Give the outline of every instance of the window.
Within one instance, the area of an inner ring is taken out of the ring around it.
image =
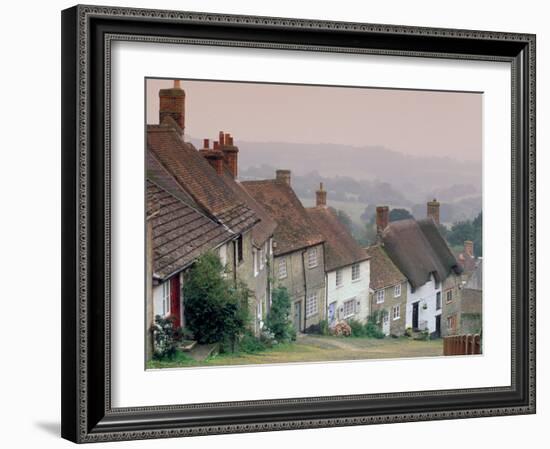
[[[284,258],[282,259],[280,259],[278,265],[278,277],[279,279],[283,279],[287,277],[287,266],[286,259]]]
[[[317,294],[315,293],[310,293],[307,298],[306,305],[306,317],[308,317],[316,314],[318,311]]]
[[[342,285],[343,283],[343,275],[342,270],[337,270],[336,273],[336,286],[338,287]]]
[[[356,301],[355,298],[352,299],[344,302],[343,307],[343,316],[344,318],[348,318],[353,315],[355,314],[355,305]]]
[[[253,260],[254,274],[255,278],[258,274],[259,273],[259,269],[258,264],[259,266],[258,257],[258,252],[254,247],[253,249]]]
[[[446,302],[449,303],[452,301],[453,297],[452,292],[453,294],[452,289],[450,289],[446,291]]]
[[[241,234],[237,239],[236,242],[236,252],[237,260],[239,263],[243,261],[243,238]]]
[[[441,310],[441,292],[437,292],[436,295],[436,310]]]
[[[398,320],[400,317],[400,306],[399,304],[392,307],[392,316],[393,320]]]
[[[260,251],[259,257],[260,256],[259,264],[260,264],[259,268],[260,270],[263,269],[265,262],[265,245]]]
[[[385,290],[381,289],[383,290],[380,290],[376,291],[375,296],[376,294],[376,303],[379,304],[384,302],[385,296]]]
[[[360,277],[360,264],[353,264],[352,267],[352,281],[358,280]]]
[[[162,315],[165,316],[170,313],[170,280],[162,283]]]
[[[227,248],[225,244],[219,248],[219,255],[221,263],[224,269],[227,263]]]
[[[453,331],[455,329],[456,325],[456,316],[452,315],[454,316],[449,316],[447,319],[447,326],[449,331]]]
[[[318,265],[317,254],[317,248],[310,248],[307,255],[308,257],[308,268],[314,268]]]
[[[394,297],[400,297],[401,295],[401,284],[397,284],[399,285],[395,285],[394,290]]]

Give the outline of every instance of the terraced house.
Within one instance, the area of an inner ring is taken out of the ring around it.
[[[316,206],[306,209],[311,221],[316,227],[325,240],[325,254],[324,261],[326,292],[327,318],[330,327],[340,320],[357,320],[365,323],[369,314],[369,293],[370,271],[369,255],[356,241],[332,210],[327,205],[327,192],[321,183],[319,188],[316,192]]]
[[[225,267],[225,276],[245,282],[251,291],[250,310],[253,317],[252,329],[258,335],[270,300],[270,291],[268,267],[272,258],[271,239],[275,225],[268,215],[241,186],[237,179],[238,161],[238,150],[231,135],[221,132],[211,149],[206,138],[200,151],[184,140],[185,118],[185,93],[176,80],[173,88],[160,90],[159,125],[147,125],[147,204],[155,204],[147,222],[150,229],[149,250],[152,255],[151,274],[153,281],[147,300],[149,322],[154,315],[174,316],[177,325],[184,325],[184,300],[182,293],[183,272],[202,254],[208,251],[216,251]]]
[[[405,276],[397,267],[390,258],[381,244],[375,244],[366,248],[367,253],[370,257],[370,306],[371,314],[378,312],[378,321],[383,333],[387,336],[389,335],[400,336],[404,335],[406,328],[407,290],[407,280]]]
[[[291,187],[291,174],[289,170],[277,170],[275,179],[241,182],[256,202],[262,205],[276,225],[273,237],[273,278],[274,286],[283,286],[288,290],[292,301],[292,321],[297,331],[303,331],[325,319],[326,310],[324,238],[310,218],[307,212]]]
[[[389,257],[407,279],[406,327],[418,331],[426,331],[435,336],[442,336],[442,321],[443,295],[452,294],[459,295],[462,269],[438,228],[439,222],[439,203],[434,200],[427,204],[427,218],[422,220],[408,219],[388,223],[389,214],[387,206],[378,207],[376,220],[379,239]]]

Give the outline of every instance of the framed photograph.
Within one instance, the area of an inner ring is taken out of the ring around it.
[[[62,436],[74,442],[94,442],[535,413],[535,35],[524,34],[77,5],[62,12]]]

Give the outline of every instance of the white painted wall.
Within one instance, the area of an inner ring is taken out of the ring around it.
[[[432,274],[429,281],[412,292],[410,283],[407,283],[407,295],[406,318],[406,327],[412,327],[413,304],[419,301],[419,327],[421,328],[422,321],[426,321],[429,332],[434,332],[436,328],[435,316],[441,314],[441,309],[436,312],[436,300],[437,292],[442,292],[442,282],[436,289],[435,280]],[[426,304],[428,308],[424,309],[424,304]]]
[[[342,268],[343,281],[341,286],[336,286],[336,270],[327,273],[327,309],[331,303],[336,302],[336,320],[345,319],[341,310],[345,302],[353,298],[356,298],[356,314],[350,318],[356,319],[365,322],[369,314],[369,299],[370,269],[370,263],[368,260],[360,263],[360,277],[357,281],[352,281],[352,265]]]

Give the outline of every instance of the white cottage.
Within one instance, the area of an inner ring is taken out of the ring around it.
[[[346,228],[339,220],[332,209],[327,206],[327,193],[322,184],[316,194],[316,207],[306,209],[312,222],[325,239],[325,263],[327,318],[330,325],[334,325],[337,321],[354,319],[365,323],[369,314],[369,296],[370,268],[369,257],[366,251],[361,248]]]
[[[380,239],[388,255],[407,279],[406,326],[416,331],[428,331],[436,336],[441,336],[442,292],[444,282],[451,276],[460,275],[462,268],[458,262],[438,229],[439,205],[435,200],[428,203],[428,218],[421,220],[407,219],[388,223],[388,207],[377,207],[377,225]]]

